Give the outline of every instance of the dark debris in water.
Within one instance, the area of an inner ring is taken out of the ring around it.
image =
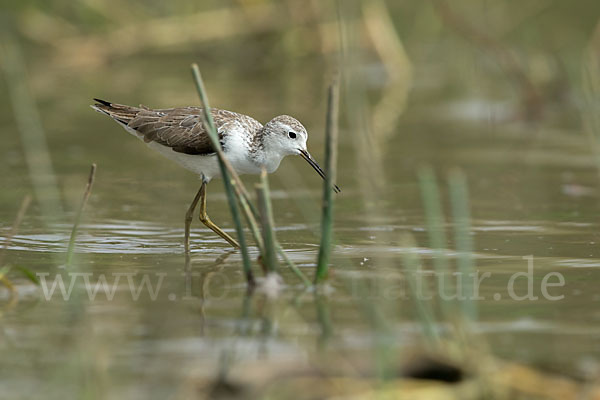
[[[248,398],[248,388],[244,385],[237,383],[230,382],[222,379],[217,379],[208,389],[208,394],[207,398],[213,400],[229,400],[244,399]]]
[[[462,368],[445,360],[428,357],[422,357],[412,360],[411,362],[402,367],[400,374],[403,377],[424,380],[430,380],[451,383],[459,383],[465,378],[465,374]]]

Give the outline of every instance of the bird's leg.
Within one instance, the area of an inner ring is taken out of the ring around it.
[[[193,219],[193,214],[203,191],[204,182],[196,194],[186,213],[185,218],[185,232],[184,241],[185,253],[189,255],[189,247],[190,231],[191,223]]]
[[[203,182],[201,187],[199,191],[200,201],[200,211],[199,218],[202,223],[207,227],[212,230],[233,246],[233,247],[238,248],[240,247],[236,240],[222,230],[216,225],[211,221],[207,214],[206,209],[206,191],[207,183]]]

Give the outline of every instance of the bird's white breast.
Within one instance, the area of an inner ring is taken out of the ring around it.
[[[171,148],[155,142],[149,142],[148,146],[165,156],[165,157],[174,161],[183,167],[201,176],[204,175],[206,181],[210,181],[213,177],[220,176],[220,171],[216,155],[193,155],[176,152]]]
[[[227,125],[227,133],[223,138],[225,154],[228,159],[236,171],[240,174],[257,174],[261,172],[261,167],[256,158],[251,152],[251,138],[247,133],[244,126],[236,122]]]

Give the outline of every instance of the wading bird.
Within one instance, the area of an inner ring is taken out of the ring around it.
[[[185,243],[188,250],[190,228],[194,210],[200,201],[200,209],[199,218],[202,223],[235,247],[239,248],[238,242],[211,221],[207,214],[206,205],[206,186],[212,178],[220,176],[220,171],[217,156],[203,123],[202,108],[194,107],[187,107],[164,109],[151,109],[144,106],[136,107],[118,104],[94,98],[97,103],[91,106],[94,110],[107,115],[121,125],[130,133],[142,140],[155,150],[189,170],[199,175],[202,182],[200,188],[188,209],[185,221]],[[248,116],[229,111],[211,108],[211,112],[224,154],[238,174],[259,174],[263,168],[269,173],[275,172],[284,157],[290,155],[299,155],[305,159],[321,177],[325,179],[324,172],[307,150],[308,133],[302,124],[292,117],[285,115],[277,116],[263,126],[260,122]],[[333,189],[339,193],[339,188],[336,184]]]

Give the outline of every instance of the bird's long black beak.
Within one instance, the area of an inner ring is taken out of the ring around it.
[[[312,157],[308,152],[308,151],[300,149],[300,154],[313,168],[325,181],[326,177],[324,172],[318,164]],[[342,191],[341,190],[338,186],[334,184],[333,187],[334,192],[338,193]]]

